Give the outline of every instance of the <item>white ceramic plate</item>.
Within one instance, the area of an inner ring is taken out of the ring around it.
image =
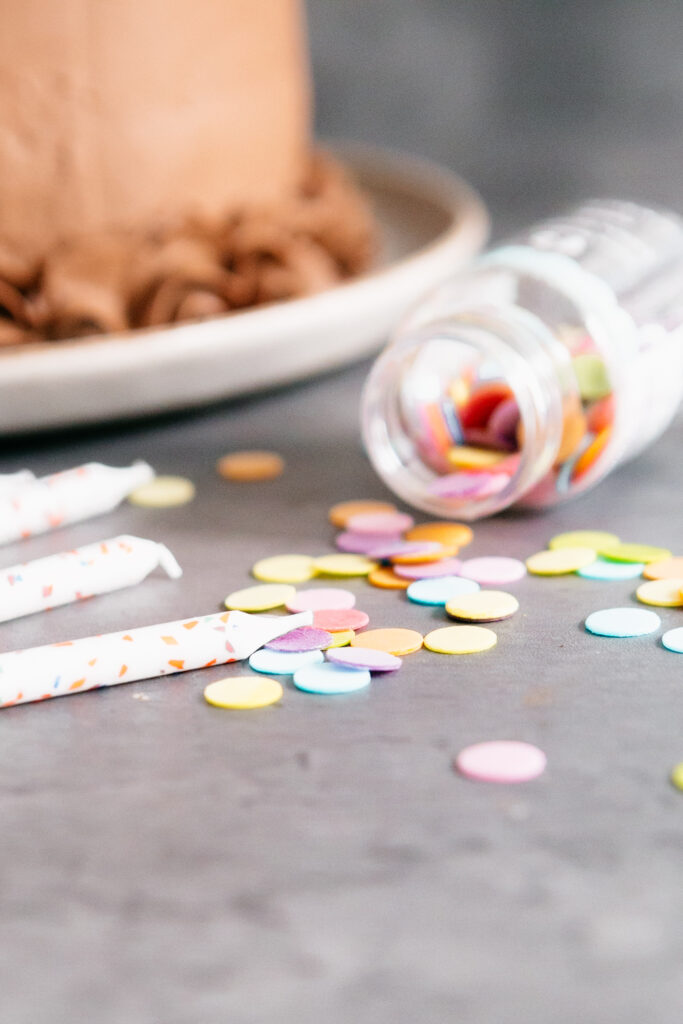
[[[184,408],[305,378],[369,355],[384,343],[393,324],[420,296],[472,258],[486,239],[489,219],[480,197],[457,176],[432,164],[394,153],[356,145],[334,147],[338,155],[350,166],[373,204],[379,226],[380,252],[377,267],[371,273],[319,295],[191,324],[0,350],[0,433],[7,434],[96,422]]]

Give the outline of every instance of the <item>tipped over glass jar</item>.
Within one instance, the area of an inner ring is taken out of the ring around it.
[[[370,373],[362,401],[362,428],[367,453],[380,476],[404,501],[440,517],[475,520],[517,503],[540,508],[571,498],[602,479],[612,468],[639,453],[668,427],[683,396],[683,220],[676,215],[625,201],[589,201],[565,216],[546,220],[478,259],[473,266],[430,294],[403,322]]]

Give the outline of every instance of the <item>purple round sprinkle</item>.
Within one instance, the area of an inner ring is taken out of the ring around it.
[[[459,574],[461,564],[460,560],[453,558],[449,558],[438,561],[414,564],[394,564],[393,569],[396,575],[402,578],[413,580],[439,577]]]
[[[384,672],[393,671],[401,667],[402,659],[387,652],[367,648],[341,647],[331,649],[326,652],[327,660],[334,663],[348,667],[368,669],[372,672]]]
[[[520,418],[519,409],[515,400],[511,398],[500,403],[494,410],[489,419],[487,427],[493,441],[512,450],[516,450],[517,444],[516,436]]]
[[[459,472],[438,478],[430,484],[429,489],[435,495],[456,500],[463,500],[490,496],[499,492],[508,484],[509,478],[505,473],[496,474],[484,472],[471,473],[465,472]]]
[[[301,626],[268,642],[265,646],[272,650],[287,652],[304,652],[323,649],[333,642],[333,636],[327,631],[319,628],[308,626]]]
[[[362,534],[350,531],[346,531],[337,535],[335,542],[337,547],[342,551],[355,554],[366,554],[374,548],[391,543],[402,543],[402,538],[398,534],[392,538],[384,534]]]
[[[403,555],[424,553],[426,555],[441,549],[442,545],[438,542],[434,541],[414,541],[412,542],[399,540],[387,543],[385,538],[384,544],[379,545],[370,549],[367,553],[368,557],[378,560],[388,560],[397,556]]]

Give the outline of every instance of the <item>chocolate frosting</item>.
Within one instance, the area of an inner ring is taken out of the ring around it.
[[[42,340],[56,340],[196,320],[316,293],[366,270],[372,262],[374,237],[372,216],[368,205],[344,169],[327,154],[314,153],[299,188],[286,200],[244,207],[226,217],[199,219],[195,217],[155,230],[113,230],[61,240],[37,260],[25,258],[19,250],[0,244],[0,346]]]

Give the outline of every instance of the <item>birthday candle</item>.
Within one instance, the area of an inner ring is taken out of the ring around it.
[[[0,497],[14,492],[30,482],[34,482],[35,478],[34,474],[28,470],[22,470],[14,473],[4,474],[0,474]]]
[[[313,612],[275,617],[231,611],[221,613],[16,651],[0,655],[0,707],[39,700],[241,660],[271,640],[297,627],[312,624]]]
[[[179,578],[183,572],[172,554],[162,543],[126,535],[117,537],[0,570],[0,622],[85,599],[92,596],[138,584],[159,566],[173,578]]]
[[[0,494],[0,544],[26,538],[107,512],[115,508],[129,493],[154,477],[154,470],[144,462],[138,461],[129,467],[117,468],[91,463],[28,482],[16,490],[4,495]]]

